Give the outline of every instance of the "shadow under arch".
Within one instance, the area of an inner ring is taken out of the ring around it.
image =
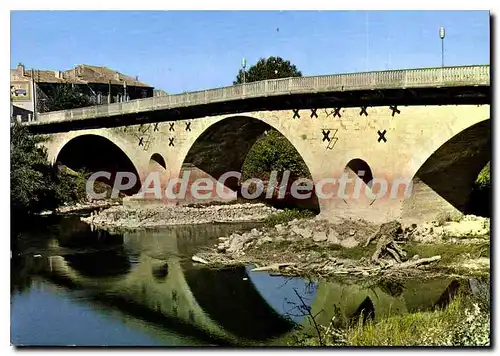
[[[491,119],[487,119],[465,129],[448,140],[432,153],[418,170],[412,180],[413,186],[411,196],[403,202],[403,214],[417,213],[425,215],[429,209],[435,211],[441,208],[438,201],[434,201],[429,205],[429,201],[435,193],[444,200],[442,209],[446,209],[445,201],[454,208],[463,213],[469,213],[469,203],[473,186],[478,175],[487,162],[491,160]],[[422,202],[429,208],[422,207]]]
[[[372,170],[369,164],[364,160],[360,158],[352,158],[346,165],[344,169],[344,174],[346,174],[350,182],[345,186],[344,191],[346,195],[344,202],[349,205],[354,206],[370,206],[377,200],[369,196],[367,192],[372,192],[373,182],[374,179]]]
[[[238,266],[215,270],[206,268],[185,269],[185,279],[193,296],[198,304],[211,319],[227,331],[241,338],[257,341],[268,340],[290,332],[296,324],[278,313],[261,295],[251,281],[244,266]]]
[[[85,134],[71,139],[63,146],[57,155],[55,160],[56,164],[62,164],[73,170],[84,170],[91,173],[102,171],[111,173],[110,179],[103,177],[98,178],[97,180],[112,185],[115,179],[117,172],[125,172],[132,173],[136,178],[136,184],[131,188],[121,192],[127,195],[132,195],[139,191],[141,186],[140,177],[135,166],[128,156],[115,144],[110,139],[94,134]]]
[[[259,137],[267,131],[273,129],[280,133],[300,155],[291,142],[276,128],[257,118],[246,116],[229,116],[215,123],[206,129],[195,141],[190,148],[183,162],[183,167],[195,167],[211,177],[215,180],[219,180],[222,175],[228,172],[241,172],[243,164],[249,152]],[[313,188],[311,198],[306,200],[301,201],[293,199],[293,203],[286,200],[291,200],[290,194],[286,194],[285,203],[297,204],[303,207],[319,212],[319,203]],[[240,188],[241,181],[234,177],[226,179],[224,185],[231,190],[238,192]],[[312,179],[309,169],[302,158],[307,171],[308,178]],[[292,181],[290,180],[286,191],[289,192]],[[277,201],[273,199],[272,203],[276,205]]]
[[[359,158],[354,158],[356,159],[351,159],[345,167],[349,169],[361,179],[365,184],[366,185],[370,187],[372,186],[373,174],[371,169],[367,162]]]
[[[165,169],[166,169],[166,163],[163,157],[159,153],[155,153],[151,155],[150,160],[150,164],[154,162],[159,165]]]

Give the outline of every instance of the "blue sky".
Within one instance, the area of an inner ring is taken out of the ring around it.
[[[246,58],[248,65],[254,64],[259,58],[275,55],[288,59],[306,75],[315,75],[376,70],[441,66],[441,44],[438,34],[439,26],[446,27],[445,50],[445,65],[490,64],[490,20],[488,11],[257,11],[214,11],[210,12],[152,11],[131,12],[127,11],[92,12],[88,11],[16,11],[11,13],[11,69],[20,61],[28,68],[65,70],[80,64],[103,65],[132,76],[138,75],[142,81],[171,93],[198,90],[231,85],[241,65],[242,56]]]

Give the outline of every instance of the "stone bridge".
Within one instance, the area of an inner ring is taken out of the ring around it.
[[[468,66],[403,70],[270,80],[222,88],[42,114],[28,126],[33,132],[47,134],[49,139],[45,142],[51,162],[59,161],[72,168],[83,166],[98,170],[134,172],[142,182],[150,171],[160,172],[162,184],[179,177],[187,168],[198,177],[205,176],[216,180],[229,171],[240,171],[245,157],[257,138],[273,127],[291,142],[307,166],[313,184],[333,178],[321,187],[315,186],[315,206],[326,219],[335,216],[361,217],[378,222],[399,218],[414,222],[432,219],[440,212],[466,212],[472,184],[480,171],[491,158],[490,66]],[[352,181],[346,185],[345,196],[338,196],[334,187],[341,187],[339,180],[345,172]],[[224,182],[227,189],[236,190],[240,183],[234,178]],[[383,194],[384,181],[393,195]],[[136,194],[140,187],[139,183],[129,191]],[[362,170],[365,176],[357,175]]]

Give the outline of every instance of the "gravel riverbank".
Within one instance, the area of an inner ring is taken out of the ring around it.
[[[231,222],[244,222],[261,221],[270,215],[278,213],[281,210],[258,203],[244,203],[242,204],[212,205],[195,207],[183,206],[165,206],[143,207],[139,208],[135,207],[121,206],[112,207],[97,214],[80,219],[98,228],[145,229],[150,228],[158,228],[175,225],[201,224],[208,223]]]

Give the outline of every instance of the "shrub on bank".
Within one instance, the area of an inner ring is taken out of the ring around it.
[[[490,162],[488,162],[488,163],[481,171],[477,178],[475,183],[477,187],[482,188],[491,186],[490,181]]]
[[[37,213],[44,210],[51,210],[65,203],[72,203],[83,200],[86,196],[85,187],[86,176],[75,172],[71,173],[66,169],[48,164],[46,149],[40,144],[45,140],[44,136],[31,134],[25,126],[15,122],[11,127],[11,170],[10,174],[11,194],[11,213],[14,218]]]
[[[489,310],[481,310],[478,303],[467,303],[460,297],[450,303],[447,308],[430,312],[421,312],[391,317],[377,323],[369,322],[364,325],[359,324],[349,329],[346,334],[347,344],[351,346],[488,346],[490,342],[489,332],[490,326],[490,317]]]
[[[470,200],[468,206],[468,213],[471,214],[487,217],[491,217],[491,211],[492,207],[491,202],[491,198],[492,194],[490,176],[490,161],[482,170],[478,176],[476,180],[472,189]]]
[[[64,166],[57,166],[55,170],[54,179],[56,183],[55,186],[55,194],[56,200],[60,206],[65,203],[72,204],[85,201],[87,199],[86,186],[86,182],[89,176],[90,175],[83,171],[79,172],[75,172]]]
[[[369,320],[363,324],[361,315],[359,323],[348,326],[342,330],[320,325],[319,329],[321,340],[317,335],[303,336],[295,336],[289,346],[347,346],[351,347],[382,346],[490,346],[490,305],[486,290],[483,295],[468,298],[462,295],[457,296],[446,308],[429,311],[413,313],[388,317],[378,321]]]

